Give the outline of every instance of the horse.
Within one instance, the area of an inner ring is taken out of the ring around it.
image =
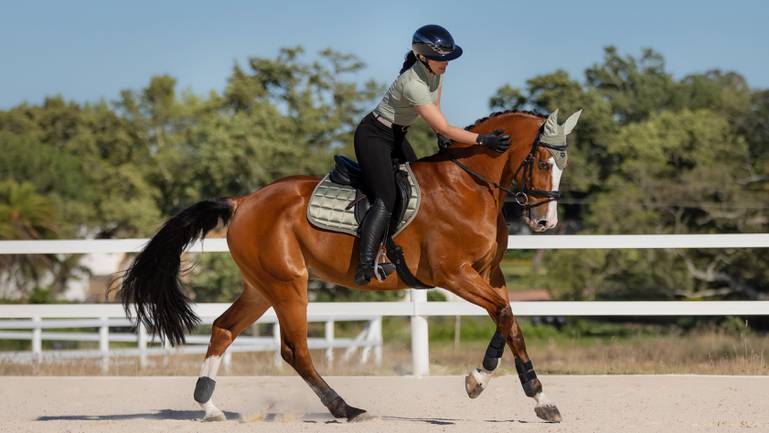
[[[189,207],[167,220],[132,262],[119,283],[118,294],[130,318],[133,309],[137,320],[172,345],[184,344],[184,334],[199,323],[179,278],[181,255],[189,244],[202,238],[222,221],[226,226],[229,251],[242,274],[243,291],[230,307],[213,322],[210,340],[193,396],[205,412],[203,420],[225,420],[223,412],[214,405],[212,398],[221,357],[236,337],[272,306],[280,326],[281,356],[306,382],[334,417],[354,420],[366,411],[348,404],[316,371],[309,353],[307,339],[308,278],[316,278],[350,288],[365,290],[401,290],[409,287],[395,274],[360,287],[353,282],[359,249],[355,236],[316,228],[309,223],[304,212],[319,177],[298,175],[281,178],[247,195],[204,200]],[[546,421],[561,422],[558,406],[546,397],[526,349],[523,335],[511,308],[500,262],[507,248],[508,230],[501,209],[509,193],[524,210],[523,219],[534,232],[543,232],[557,225],[556,208],[560,178],[566,163],[566,137],[577,123],[581,110],[571,115],[562,125],[557,122],[558,109],[548,116],[528,111],[511,110],[496,112],[475,122],[465,129],[483,134],[500,129],[512,137],[510,148],[501,153],[483,146],[469,146],[452,142],[437,153],[409,164],[422,190],[421,206],[412,222],[395,237],[404,253],[407,267],[423,283],[444,288],[485,310],[497,326],[480,366],[466,377],[466,392],[474,399],[486,388],[506,345],[511,348],[524,393],[536,401],[535,414]]]

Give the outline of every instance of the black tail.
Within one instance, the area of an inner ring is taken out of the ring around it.
[[[153,335],[158,334],[161,340],[167,339],[173,345],[185,343],[184,330],[190,330],[198,324],[200,320],[189,306],[190,300],[185,294],[179,276],[182,253],[188,245],[205,236],[207,232],[216,227],[220,218],[226,225],[233,213],[233,202],[226,198],[202,200],[169,219],[136,257],[131,265],[126,271],[118,294],[129,317],[134,304],[137,321],[143,323]]]

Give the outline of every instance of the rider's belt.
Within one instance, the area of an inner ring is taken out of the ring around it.
[[[382,116],[375,111],[372,111],[371,113],[373,117],[383,125],[388,128],[395,129],[399,129],[403,132],[407,132],[408,126],[406,126],[395,124]]]

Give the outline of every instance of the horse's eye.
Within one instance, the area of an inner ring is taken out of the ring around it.
[[[538,166],[541,170],[547,170],[551,167],[549,167],[549,163],[545,161],[539,161]]]

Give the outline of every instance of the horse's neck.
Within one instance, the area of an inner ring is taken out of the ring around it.
[[[495,130],[500,129],[511,135],[511,145],[509,150],[503,154],[497,154],[476,146],[458,146],[450,147],[449,154],[458,160],[463,164],[489,181],[508,188],[512,185],[516,167],[518,167],[529,152],[543,119],[523,113],[509,113],[490,118],[471,129],[474,133],[487,134]],[[466,173],[465,177],[467,182],[478,182],[470,175]],[[458,165],[450,164],[453,170],[463,170]],[[494,188],[493,194],[501,196],[501,191]]]

